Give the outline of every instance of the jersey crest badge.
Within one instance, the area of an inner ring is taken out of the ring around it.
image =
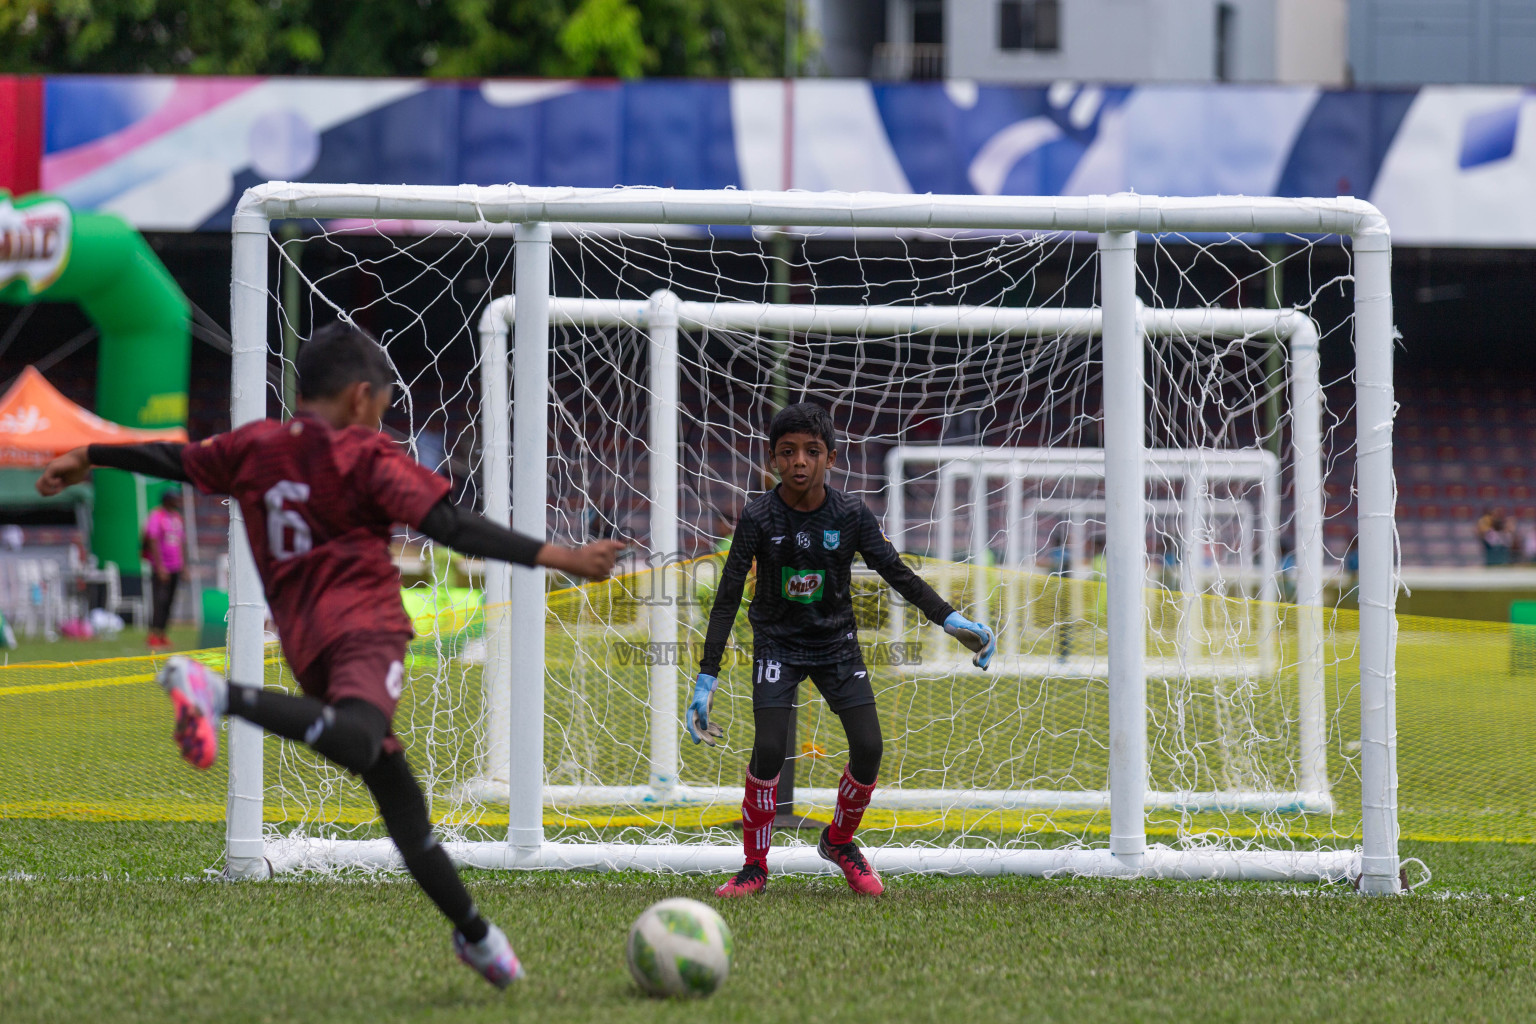
[[[823,570],[806,570],[785,567],[781,568],[783,597],[787,600],[804,604],[811,604],[821,600],[824,592],[825,574]]]
[[[827,550],[834,550],[838,549],[840,542],[840,530],[823,530],[823,547]]]

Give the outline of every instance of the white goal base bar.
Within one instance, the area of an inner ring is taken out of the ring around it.
[[[921,662],[896,666],[903,674],[945,676],[956,674],[979,675],[1017,675],[1029,678],[1067,679],[1108,679],[1108,660],[1106,656],[1074,655],[1059,657],[1048,655],[994,655],[987,670],[976,667],[967,655],[944,655]],[[1176,658],[1147,658],[1144,662],[1144,673],[1147,679],[1237,679],[1251,677],[1265,672],[1263,662],[1258,659],[1182,659]]]
[[[1040,790],[876,789],[869,806],[875,810],[1090,811],[1104,811],[1110,807],[1110,792],[1081,790],[1059,791]],[[614,807],[655,808],[709,805],[739,806],[745,793],[741,787],[700,787],[676,786],[664,791],[645,786],[618,787],[545,785],[544,806],[562,809]],[[1145,795],[1145,808],[1181,812],[1272,813],[1304,813],[1332,814],[1336,806],[1329,791],[1257,791],[1169,792],[1148,790]],[[505,805],[508,800],[508,784],[487,780],[466,783],[461,794],[482,803]],[[796,804],[829,812],[836,805],[837,791],[832,788],[796,788]]]
[[[1068,876],[1121,878],[1336,881],[1359,877],[1362,859],[1359,850],[1291,851],[1236,851],[1176,850],[1152,844],[1131,860],[1102,849],[948,849],[901,847],[865,847],[865,855],[883,875],[921,873],[957,876]],[[450,857],[460,866],[494,870],[641,871],[650,873],[725,874],[737,870],[743,861],[740,844],[703,846],[675,844],[546,843],[528,848],[493,842],[445,842]],[[267,839],[264,849],[267,866],[272,874],[335,870],[403,871],[403,863],[391,840]],[[770,849],[767,868],[773,874],[836,875],[839,869],[821,858],[812,844]]]

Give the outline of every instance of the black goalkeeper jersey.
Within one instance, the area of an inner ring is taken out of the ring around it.
[[[752,499],[743,512],[730,546],[710,618],[699,671],[717,676],[749,570],[756,561],[758,583],[747,615],[754,634],[754,659],[771,659],[794,665],[830,665],[860,656],[851,596],[851,566],[855,553],[934,623],[942,623],[954,609],[905,564],[864,501],[829,487],[824,504],[810,512],[791,510],[774,489]]]

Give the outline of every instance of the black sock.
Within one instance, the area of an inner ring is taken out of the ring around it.
[[[423,794],[402,753],[382,755],[361,778],[373,795],[391,837],[401,854],[407,869],[424,892],[467,940],[478,943],[487,935],[488,925],[480,915],[445,850],[441,847],[432,831]]]
[[[279,736],[305,743],[332,761],[357,774],[365,772],[377,759],[382,741],[388,729],[388,723],[382,711],[361,699],[343,699],[333,707],[312,698],[284,693],[269,689],[230,684],[227,713],[241,717]]]
[[[446,851],[433,836],[428,836],[429,848],[405,858],[406,867],[419,886],[466,940],[477,943],[486,937],[489,927],[478,911]]]
[[[849,773],[855,782],[866,786],[876,784],[883,755],[883,743],[878,715],[874,703],[845,710],[840,717],[850,748],[848,767]]]
[[[489,925],[481,916],[476,908],[472,906],[471,910],[473,915],[470,919],[457,925],[457,929],[468,942],[477,943],[485,938],[489,930]]]

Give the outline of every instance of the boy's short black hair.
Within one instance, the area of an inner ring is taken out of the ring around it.
[[[368,383],[378,390],[392,387],[395,382],[395,372],[385,352],[369,334],[352,324],[337,321],[315,331],[300,349],[295,361],[298,396],[302,399],[324,399],[336,396],[352,384],[360,381]]]
[[[837,447],[833,422],[827,410],[813,403],[804,402],[788,406],[774,416],[768,429],[770,453],[784,435],[792,433],[804,433],[819,438],[831,451]]]

